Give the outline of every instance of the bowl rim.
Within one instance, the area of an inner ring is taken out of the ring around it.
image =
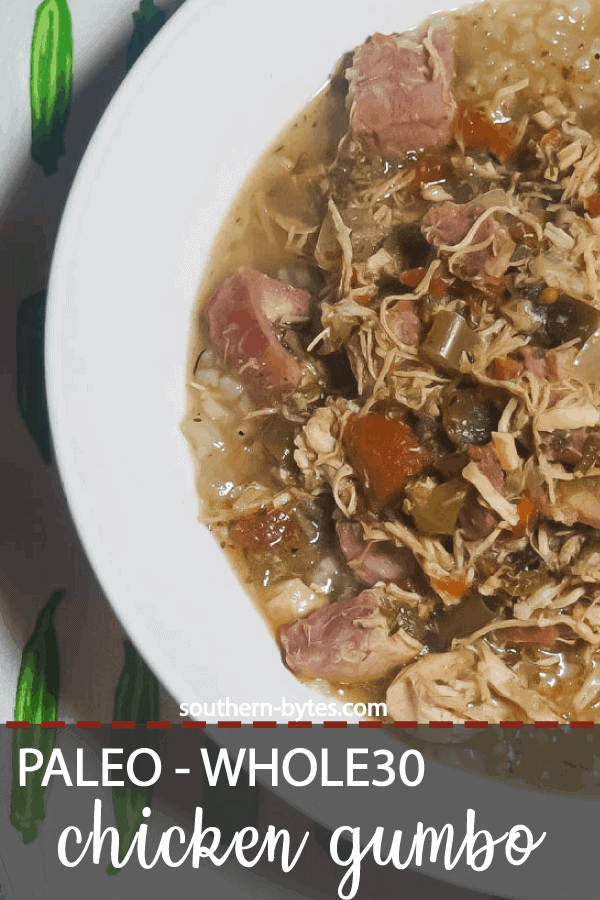
[[[115,95],[91,139],[69,194],[56,242],[49,279],[46,330],[46,374],[50,420],[59,474],[77,529],[92,566],[110,601],[112,608],[167,688],[181,699],[184,689],[177,653],[192,652],[193,635],[173,635],[154,618],[145,597],[135,598],[135,610],[119,602],[119,597],[127,597],[127,579],[111,565],[115,560],[105,545],[111,537],[110,530],[101,531],[86,503],[91,498],[89,478],[98,480],[98,472],[90,472],[90,447],[94,447],[95,432],[79,434],[77,429],[89,425],[89,420],[77,418],[88,402],[106,402],[89,375],[81,381],[78,366],[85,367],[84,348],[78,348],[77,337],[86,310],[75,302],[85,277],[100,280],[106,276],[90,246],[85,244],[90,212],[102,201],[102,180],[114,162],[115,149],[129,119],[137,119],[136,106],[141,103],[148,112],[152,107],[147,96],[148,84],[157,84],[158,69],[174,58],[173,47],[200,26],[226,25],[234,2],[205,4],[204,0],[187,0],[160,32],[148,50],[139,59]],[[177,478],[187,484],[187,495],[178,512],[197,527],[189,453],[182,436],[169,418],[169,445],[176,460]],[[186,317],[185,341],[180,335],[181,358],[166,387],[162,384],[160,401],[177,407],[177,425],[182,418],[184,363],[189,321]],[[350,27],[331,43],[326,41],[315,57],[327,73],[350,40],[355,44],[365,37],[363,31],[352,39]],[[245,144],[245,161],[229,183],[241,185],[248,171],[247,155],[254,161],[265,146],[261,129],[267,127],[262,120]],[[314,699],[315,694],[298,683],[279,663],[285,692],[292,698]],[[297,806],[328,825],[335,823],[334,803],[325,812],[321,806],[306,806],[310,793],[306,792]],[[305,102],[320,86],[311,74],[292,86],[290,96],[299,96]],[[175,240],[193,240],[198,231],[197,217],[191,215],[175,233]],[[186,280],[181,265],[168,272],[169,287],[180,285],[189,295],[190,283]],[[501,786],[478,778],[481,793],[492,799],[500,794]],[[258,639],[259,646],[273,659],[273,642],[265,627]],[[115,524],[129,539],[134,533],[124,510],[123,521]],[[452,9],[452,2],[432,3],[421,8],[420,19],[442,5]],[[260,619],[250,603],[251,615],[242,620],[257,632]],[[395,16],[392,6],[377,11],[383,26]],[[272,0],[258,0],[275,16],[280,6]],[[101,335],[111,331],[99,314],[95,322]],[[119,451],[104,445],[110,462],[119,459]],[[307,15],[320,9],[318,0],[308,0]],[[554,806],[561,804],[582,802],[572,798],[553,798]],[[428,762],[433,771],[443,771],[448,782],[448,767]],[[289,101],[281,107],[294,112],[303,104]],[[106,505],[112,497],[110,481],[106,481]],[[223,196],[213,198],[215,208],[223,208]],[[114,358],[125,344],[119,335]],[[536,803],[535,794],[527,792],[528,803]],[[133,468],[127,473],[134,482],[138,474]],[[110,422],[105,405],[101,407],[106,422]],[[190,206],[194,208],[194,191],[190,189]],[[473,885],[461,878],[454,883]],[[274,128],[264,133],[273,139]],[[225,578],[227,590],[234,582]],[[146,586],[152,579],[144,573]],[[205,679],[212,678],[212,672],[205,672]],[[110,475],[110,467],[99,472]],[[261,682],[267,690],[268,677]],[[116,239],[108,234],[107,244]],[[237,191],[233,190],[225,209]],[[238,689],[245,689],[242,678]],[[121,222],[115,230],[126,228]],[[77,257],[84,249],[87,256]],[[222,688],[217,679],[215,690]],[[82,396],[90,388],[89,398]],[[188,641],[182,650],[180,641]]]

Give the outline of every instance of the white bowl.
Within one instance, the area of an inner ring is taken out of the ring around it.
[[[307,0],[291,28],[278,2],[263,0],[251,4],[186,2],[131,71],[100,123],[77,174],[59,232],[50,278],[47,327],[47,374],[49,407],[57,459],[68,499],[84,546],[115,612],[160,679],[180,702],[272,702],[277,719],[281,698],[302,703],[322,697],[300,683],[283,667],[276,643],[213,540],[198,520],[190,454],[179,429],[184,410],[186,349],[194,300],[213,238],[227,210],[258,157],[290,119],[322,85],[339,57],[375,30],[397,30],[416,24],[414,8]],[[419,18],[450,2],[429,0],[418,9]]]
[[[180,430],[185,398],[185,368],[191,311],[215,232],[253,165],[275,136],[323,83],[340,56],[373,32],[410,28],[437,9],[453,7],[452,0],[425,0],[418,6],[306,0],[294,13],[274,0],[210,3],[188,0],[137,63],[111,103],[90,144],[71,191],[56,246],[49,287],[46,366],[49,406],[56,454],[65,489],[83,543],[113,609],[157,675],[180,702],[271,702],[276,719],[296,718],[278,711],[282,699],[300,704],[323,697],[300,683],[285,669],[273,638],[208,532],[198,523],[191,457]],[[443,873],[440,866],[426,865],[424,870],[469,887],[526,898],[553,890],[555,897],[593,898],[594,854],[587,842],[593,842],[595,807],[582,801],[510,789],[486,780],[429,762],[423,819],[428,823],[444,797],[444,807],[462,812],[475,796],[479,812],[509,805],[511,821],[548,820],[547,885],[523,870]],[[281,791],[291,801],[333,828],[343,820],[340,792],[332,792],[325,806],[321,791]],[[385,806],[399,812],[396,793],[361,798],[361,820],[377,824]],[[576,887],[561,859],[566,845],[578,875]],[[239,738],[235,732],[223,733],[232,747]],[[395,743],[381,732],[381,745]]]

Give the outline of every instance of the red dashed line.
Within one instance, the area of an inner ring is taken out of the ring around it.
[[[467,729],[485,729],[496,724],[477,720],[461,722],[435,721],[420,723],[415,720],[401,720],[393,722],[393,727],[401,729],[417,729],[420,724],[427,725],[431,729],[451,729],[456,725],[463,725]],[[133,729],[144,724],[126,720],[115,720],[109,725],[114,729]],[[165,719],[146,722],[147,729],[171,729],[173,724]],[[78,729],[98,729],[102,727],[100,720],[82,720],[75,723]],[[362,720],[358,722],[359,729],[381,729],[384,723],[380,720]],[[32,724],[28,721],[9,721],[4,722],[6,729],[30,729]],[[312,728],[313,722],[309,720],[287,721],[287,728],[298,729]],[[348,721],[326,720],[321,724],[328,729],[347,729]],[[207,721],[185,721],[181,723],[182,729],[206,729]],[[66,729],[66,722],[59,720],[41,722],[42,729]],[[568,724],[571,729],[593,729],[596,723],[592,721],[573,721]],[[276,729],[280,723],[271,721],[253,721],[252,727],[258,729]],[[524,725],[523,721],[499,721],[498,726],[503,729],[522,729]],[[557,729],[561,723],[557,721],[538,721],[531,724],[540,729]],[[243,722],[224,720],[216,723],[218,728],[229,729],[240,729]]]

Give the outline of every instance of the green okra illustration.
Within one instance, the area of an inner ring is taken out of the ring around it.
[[[159,714],[159,699],[158,682],[128,639],[124,643],[125,663],[116,689],[114,715],[115,721],[132,721],[145,726],[148,721],[157,721]],[[124,786],[113,787],[113,806],[119,837],[119,859],[123,859],[130,847],[134,837],[144,819],[142,810],[151,804],[153,786],[141,787],[130,782],[125,773],[123,777]],[[137,748],[144,747],[159,751],[159,736],[157,731],[144,729],[113,731],[113,746],[123,748],[125,761]],[[147,755],[142,755],[135,763],[135,774],[140,781],[150,780],[153,769],[152,764]],[[107,870],[111,874],[118,872],[111,864]]]
[[[40,614],[31,637],[23,650],[15,704],[15,721],[30,721],[30,729],[14,731],[11,811],[11,824],[23,834],[24,843],[29,843],[37,837],[38,827],[45,817],[44,795],[46,790],[41,784],[43,768],[28,775],[26,786],[19,786],[19,752],[22,747],[30,747],[40,750],[46,762],[55,746],[56,733],[54,729],[42,729],[41,722],[57,720],[60,683],[60,660],[54,621],[55,612],[66,591],[61,589],[54,592]]]
[[[17,361],[17,397],[20,413],[27,428],[34,440],[44,461],[49,464],[52,460],[52,454],[44,372],[44,334],[46,291],[41,291],[21,301],[17,315],[16,339]]]
[[[141,0],[139,12],[133,12],[134,26],[134,31],[127,49],[126,60],[126,70],[129,71],[132,66],[165,23],[166,19],[166,13],[155,6],[153,0]]]
[[[64,134],[69,115],[72,92],[73,44],[71,17],[67,0],[45,0],[37,7],[31,47],[30,97],[32,128],[32,140],[31,153],[33,158],[41,167],[46,177],[57,171],[59,157],[65,154]]]

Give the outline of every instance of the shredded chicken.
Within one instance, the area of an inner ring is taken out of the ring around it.
[[[333,93],[328,102],[338,104],[329,157],[312,160],[308,147],[274,154],[272,183],[255,192],[248,217],[260,223],[260,238],[270,254],[281,243],[281,269],[260,275],[244,268],[247,283],[269,286],[247,298],[231,292],[224,310],[218,288],[210,298],[213,346],[196,360],[190,380],[192,410],[185,431],[213,488],[203,518],[241,559],[252,582],[263,587],[263,606],[274,628],[283,626],[287,665],[304,676],[338,681],[382,678],[392,718],[423,721],[596,718],[600,692],[600,134],[565,90],[539,92],[539,74],[518,69],[479,97],[477,71],[454,76],[455,34],[464,34],[467,13],[454,17],[455,31],[435,19],[411,35],[375,35],[344,62],[348,98]],[[343,609],[353,610],[367,584],[376,631],[366,634],[366,618],[341,623]],[[327,642],[330,619],[340,631],[330,648]]]
[[[519,520],[518,510],[498,492],[486,476],[474,462],[470,462],[465,468],[462,473],[464,478],[476,487],[482,497],[493,510],[498,513],[501,519],[505,521],[510,525],[516,526]]]

